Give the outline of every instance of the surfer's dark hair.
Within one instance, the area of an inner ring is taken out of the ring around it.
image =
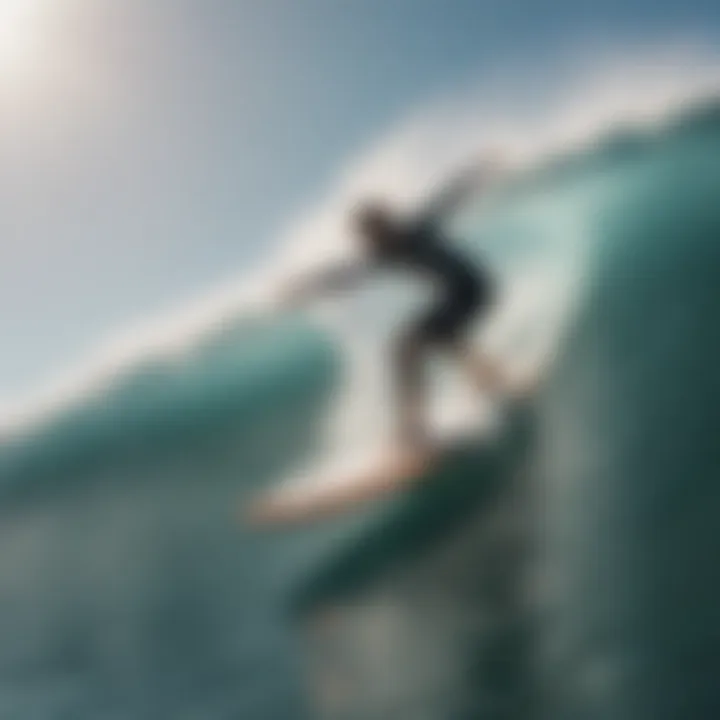
[[[353,223],[360,233],[367,236],[371,236],[384,233],[393,227],[395,222],[394,213],[388,205],[380,200],[369,200],[358,205],[353,212]]]

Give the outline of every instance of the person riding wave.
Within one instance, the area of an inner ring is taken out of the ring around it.
[[[504,392],[506,383],[498,367],[487,357],[471,350],[469,332],[475,322],[487,316],[496,302],[496,279],[487,265],[474,262],[450,245],[441,227],[450,214],[492,174],[486,164],[474,165],[443,187],[413,218],[403,219],[382,201],[365,202],[352,212],[353,227],[362,251],[360,261],[337,266],[306,277],[290,285],[285,295],[286,301],[294,303],[305,301],[320,294],[348,289],[379,270],[408,271],[430,281],[436,292],[432,303],[397,332],[393,356],[393,377],[396,397],[398,440],[400,447],[416,450],[430,449],[431,444],[426,428],[423,365],[429,354],[437,350],[452,354],[467,372],[474,386],[481,391]]]

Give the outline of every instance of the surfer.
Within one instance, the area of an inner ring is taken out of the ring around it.
[[[489,177],[488,164],[480,164],[459,175],[445,186],[411,219],[403,219],[382,201],[368,201],[352,212],[353,228],[362,251],[362,260],[323,271],[295,282],[288,287],[285,300],[294,303],[319,294],[347,289],[378,270],[407,270],[431,281],[436,292],[433,302],[397,333],[393,358],[393,380],[397,395],[398,439],[401,449],[429,450],[431,446],[424,417],[425,384],[422,367],[429,353],[437,350],[449,353],[458,360],[478,390],[494,392],[502,390],[505,383],[498,367],[484,355],[471,351],[469,333],[471,324],[485,316],[493,305],[495,297],[495,279],[487,266],[473,262],[448,244],[441,228],[448,216]]]

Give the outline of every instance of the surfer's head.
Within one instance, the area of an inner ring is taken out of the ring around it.
[[[361,240],[375,246],[383,245],[394,240],[398,230],[398,222],[393,211],[380,201],[370,201],[362,204],[353,211],[353,225]]]

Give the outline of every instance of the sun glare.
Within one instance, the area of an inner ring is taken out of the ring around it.
[[[5,78],[23,74],[36,57],[42,20],[47,0],[0,0],[0,77]]]

